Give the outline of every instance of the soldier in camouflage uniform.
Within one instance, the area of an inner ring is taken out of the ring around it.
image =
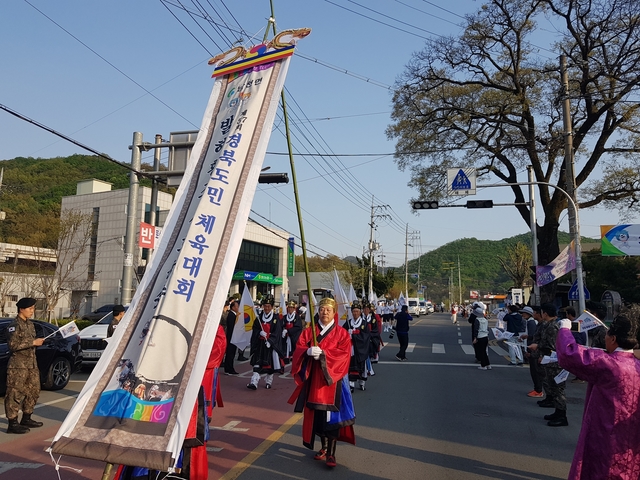
[[[548,395],[546,400],[551,399],[551,405],[540,405],[543,406],[553,406],[555,410],[554,414],[545,415],[543,419],[548,420],[547,426],[567,426],[565,388],[566,382],[556,383],[554,379],[563,369],[555,362],[543,365],[545,373],[543,380],[543,386]],[[558,333],[559,327],[557,320],[557,312],[556,307],[552,304],[543,304],[541,308],[544,327],[537,349],[539,351],[540,359],[545,355],[550,355],[555,349],[556,338]]]
[[[40,376],[36,360],[35,352],[36,348],[44,343],[44,338],[36,338],[35,328],[30,319],[34,315],[36,299],[30,298],[22,298],[17,302],[18,314],[16,318],[7,328],[8,345],[10,353],[7,371],[7,388],[5,398],[5,410],[8,421],[7,433],[14,433],[21,434],[29,432],[30,428],[41,427],[43,423],[30,419],[40,393]],[[20,408],[24,414],[19,424],[17,418]]]

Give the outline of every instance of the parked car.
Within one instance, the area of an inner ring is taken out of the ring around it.
[[[113,319],[113,312],[111,311],[99,319],[96,323],[85,328],[80,333],[80,338],[83,354],[82,366],[94,366],[100,358],[107,344],[105,340],[107,337],[107,330],[109,325]],[[125,312],[129,306],[125,306]]]
[[[95,322],[100,320],[106,315],[112,311],[115,304],[106,304],[97,309],[89,314],[85,314],[82,318],[82,320],[87,320]]]
[[[419,300],[419,311],[420,315],[427,315],[428,313],[426,303],[424,300]]]
[[[40,375],[42,388],[48,390],[58,390],[63,388],[68,384],[71,374],[79,369],[82,363],[82,350],[79,336],[75,335],[65,338],[60,334],[55,334],[47,339],[42,346],[36,347],[36,357]],[[9,353],[7,334],[7,327],[15,318],[0,318],[0,395],[6,395],[6,382]],[[43,338],[58,330],[58,326],[33,319],[37,338]]]

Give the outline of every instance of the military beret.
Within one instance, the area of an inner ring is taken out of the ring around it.
[[[27,297],[23,297],[25,298],[21,298],[16,304],[17,309],[23,309],[28,308],[35,305],[37,301],[33,298]]]

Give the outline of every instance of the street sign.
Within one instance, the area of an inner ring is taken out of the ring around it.
[[[568,293],[568,299],[576,301],[579,300],[579,295],[577,283],[577,278],[573,283]],[[583,285],[584,289],[584,294],[585,300],[589,300],[590,298],[590,293],[587,288],[586,285]]]
[[[447,169],[447,195],[476,195],[476,170],[473,168],[454,168],[452,169]]]

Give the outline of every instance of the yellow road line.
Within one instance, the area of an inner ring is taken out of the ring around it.
[[[302,413],[297,413],[290,418],[251,452],[248,454],[231,469],[220,478],[220,480],[232,480],[236,479],[248,468],[289,430],[294,425],[302,418]]]

